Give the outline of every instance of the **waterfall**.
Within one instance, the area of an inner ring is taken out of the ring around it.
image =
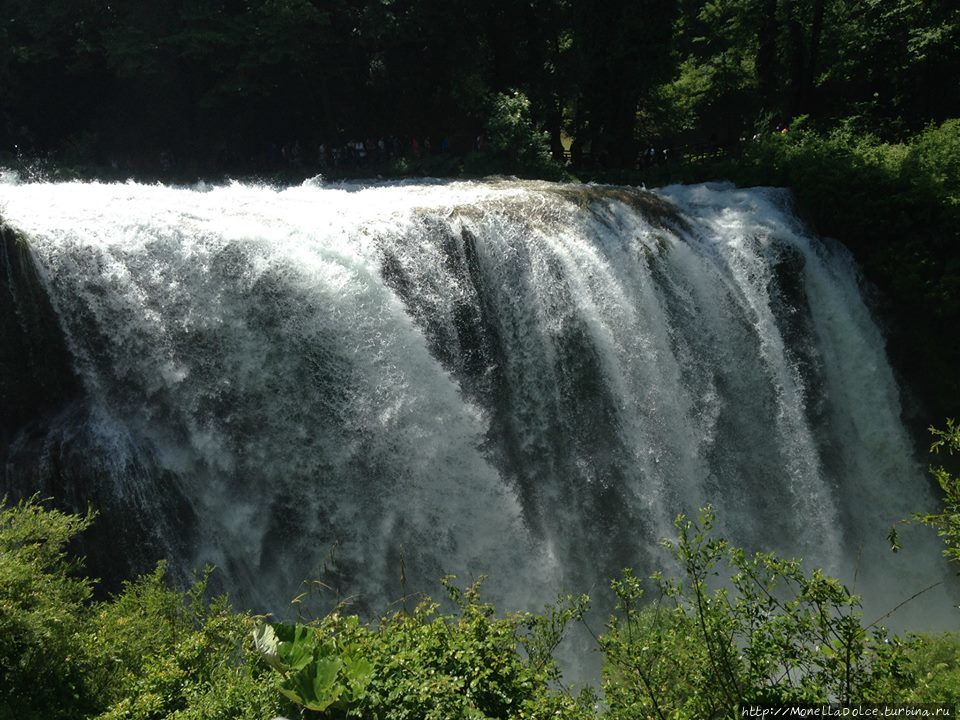
[[[651,569],[663,560],[655,546],[676,515],[712,502],[725,535],[747,547],[795,554],[880,594],[886,607],[941,574],[936,544],[918,537],[912,554],[897,559],[884,546],[889,525],[934,502],[901,420],[898,387],[885,357],[883,337],[863,300],[856,266],[842,246],[813,237],[794,215],[784,191],[703,184],[658,191],[511,181],[391,183],[280,188],[242,184],[186,187],[88,183],[0,183],[0,218],[27,246],[82,391],[80,396],[16,436],[6,449],[6,489],[22,493],[51,488],[102,507],[106,524],[125,539],[112,553],[168,557],[176,574],[214,562],[226,587],[252,605],[277,608],[296,594],[302,579],[321,576],[377,611],[411,589],[434,589],[442,574],[489,575],[493,590],[515,606],[546,602],[557,589],[579,592],[601,587],[626,564]]]

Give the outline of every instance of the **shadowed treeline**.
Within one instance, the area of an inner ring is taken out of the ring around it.
[[[721,149],[759,132],[789,126],[793,117],[806,114],[821,124],[843,121],[890,138],[960,113],[960,16],[947,0],[867,0],[857,3],[822,0],[613,0],[600,4],[578,0],[383,0],[179,0],[159,4],[138,0],[111,4],[86,0],[1,0],[0,5],[0,89],[0,152],[134,171],[192,168],[202,171],[262,171],[333,164],[332,149],[363,142],[401,164],[393,170],[445,174],[467,170],[541,174],[538,164],[511,163],[515,154],[484,140],[505,122],[574,167],[627,168],[649,163],[649,151],[691,146]],[[471,163],[423,160],[435,156],[460,159],[480,155]]]

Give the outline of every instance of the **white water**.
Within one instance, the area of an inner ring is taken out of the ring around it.
[[[936,544],[922,542],[912,557],[894,558],[885,547],[885,528],[932,502],[900,419],[898,390],[884,356],[883,339],[861,298],[855,266],[843,250],[811,238],[792,216],[781,192],[712,186],[672,187],[659,194],[677,213],[639,212],[644,195],[529,183],[444,183],[275,189],[252,186],[174,188],[133,184],[20,184],[0,182],[0,216],[29,241],[94,410],[97,462],[147,523],[174,483],[200,519],[192,554],[173,559],[183,569],[214,561],[249,601],[276,607],[295,594],[300,580],[331,569],[344,592],[361,594],[376,610],[408,589],[431,588],[443,573],[487,574],[507,604],[539,604],[555,590],[590,591],[630,562],[650,569],[662,559],[653,548],[676,514],[713,502],[725,534],[752,548],[794,552],[853,581],[885,608],[939,577]],[[133,460],[152,471],[129,472]]]

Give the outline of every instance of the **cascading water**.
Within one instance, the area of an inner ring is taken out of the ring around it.
[[[598,587],[628,563],[653,568],[655,540],[670,533],[671,517],[712,501],[726,535],[752,548],[779,549],[883,591],[879,608],[938,577],[938,550],[933,542],[897,562],[884,547],[885,528],[932,502],[900,419],[898,392],[878,330],[861,297],[855,266],[843,249],[808,236],[780,191],[713,186],[675,187],[658,192],[503,181],[287,188],[248,186],[173,188],[132,184],[0,184],[0,217],[27,245],[58,324],[83,396],[9,442],[5,485],[22,494],[41,487],[107,506],[146,560],[166,555],[179,573],[213,561],[227,586],[245,602],[276,609],[294,595],[302,579],[323,574],[376,610],[409,589],[432,588],[443,573],[486,574],[507,604],[538,604],[559,588],[579,592]]]

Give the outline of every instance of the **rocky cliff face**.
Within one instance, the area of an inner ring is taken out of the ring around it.
[[[53,416],[74,402],[80,394],[80,385],[72,369],[59,325],[43,287],[28,246],[0,219],[0,351],[0,456],[5,455],[16,436],[24,431],[29,432],[39,429]]]
[[[28,243],[0,219],[0,494],[16,499],[37,495],[68,511],[83,512],[92,506],[99,514],[96,524],[77,541],[76,551],[87,558],[88,571],[104,579],[103,591],[114,591],[129,576],[149,570],[165,554],[169,540],[159,540],[157,531],[144,526],[144,513],[130,497],[118,494],[111,467],[114,463],[97,450],[95,413],[73,368],[73,358]],[[173,492],[168,498],[152,503],[175,529],[171,536],[173,542],[188,541],[192,515]],[[155,472],[135,462],[128,472],[144,474]]]

